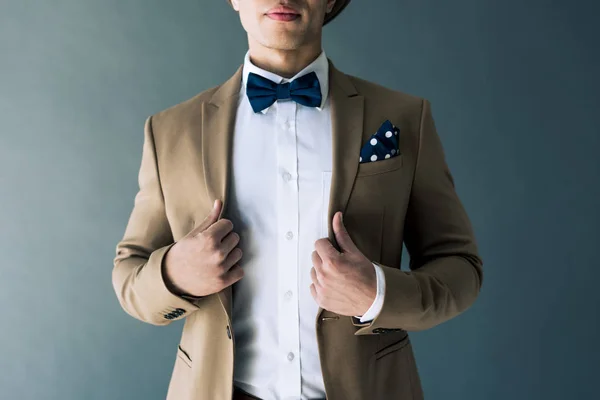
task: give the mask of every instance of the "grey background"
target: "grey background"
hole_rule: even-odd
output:
[[[600,179],[598,112],[598,7],[593,1],[489,0],[369,0],[356,0],[324,30],[323,48],[341,70],[398,90],[429,98],[459,194],[472,220],[484,262],[484,286],[479,299],[468,312],[433,329],[411,334],[427,399],[597,399],[596,375],[600,363],[598,266]],[[226,80],[241,63],[248,42],[237,15],[224,0],[141,1],[1,0],[0,5],[0,289],[2,320],[0,335],[0,399],[164,399],[183,323],[160,327],[140,323],[121,311],[111,285],[112,258],[134,202],[145,117]]]

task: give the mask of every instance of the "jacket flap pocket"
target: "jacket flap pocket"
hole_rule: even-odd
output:
[[[179,345],[178,346],[177,353],[177,357],[178,357],[187,365],[191,368],[192,361],[188,353]]]
[[[406,346],[409,342],[409,337],[406,331],[400,333],[401,337],[398,339],[397,335],[392,333],[388,334],[384,334],[380,335],[380,340],[385,340],[386,337],[393,340],[393,341],[382,344],[384,345],[380,349],[376,351],[374,355],[375,359],[378,359],[388,354],[398,350]]]

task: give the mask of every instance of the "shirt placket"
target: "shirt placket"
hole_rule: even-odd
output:
[[[288,397],[299,398],[301,394],[301,380],[300,359],[298,286],[299,204],[297,159],[296,120],[296,111],[297,103],[290,100],[281,100],[277,102],[277,112],[275,125],[277,142],[277,209],[278,249],[277,256],[278,288],[279,354],[281,354],[281,368],[278,368],[279,380],[279,390],[284,398]]]

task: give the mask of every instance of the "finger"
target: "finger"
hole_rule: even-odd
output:
[[[229,253],[223,263],[223,267],[227,270],[230,270],[234,265],[240,261],[243,255],[243,254],[242,250],[238,247],[229,252]]]
[[[227,253],[231,252],[236,246],[238,246],[240,239],[240,235],[233,231],[230,231],[222,240],[221,245],[224,251]]]
[[[229,234],[233,229],[234,225],[233,225],[232,221],[226,218],[221,218],[210,226],[202,233],[208,236],[214,237],[216,243],[221,243],[225,236]]]
[[[318,278],[320,278],[323,274],[323,267],[322,269],[323,262],[322,260],[316,251],[311,252],[311,259],[313,267],[314,268]]]
[[[240,280],[244,277],[244,271],[240,264],[235,264],[225,275],[225,281],[226,283],[225,287],[229,286],[236,282]]]
[[[338,252],[338,251],[332,244],[328,239],[319,239],[314,243],[315,250],[322,259],[339,257],[342,253]]]
[[[342,253],[349,252],[355,252],[358,250],[356,246],[350,236],[343,222],[341,212],[336,212],[333,219],[333,228],[335,236],[339,246]],[[330,247],[334,249],[336,253],[341,254],[333,247],[330,243]]]
[[[195,236],[204,231],[217,221],[222,205],[221,201],[218,199],[214,201],[213,207],[209,213],[198,226],[193,229],[190,233],[191,236]]]
[[[319,287],[320,288],[321,286],[315,269],[314,266],[313,266],[310,271],[310,273],[311,279],[314,285]]]
[[[314,284],[311,284],[310,287],[311,294],[314,300],[319,304],[318,299],[318,297],[316,289]]]

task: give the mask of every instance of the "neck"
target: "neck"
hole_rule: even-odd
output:
[[[294,76],[317,58],[322,53],[321,41],[308,47],[291,50],[285,50],[275,49],[257,46],[250,46],[249,51],[249,57],[251,62],[258,67],[288,79]]]

